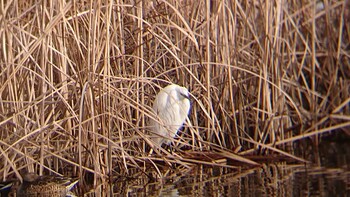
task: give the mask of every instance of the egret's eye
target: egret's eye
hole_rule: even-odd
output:
[[[187,99],[190,99],[188,95],[183,93],[180,93],[181,96]]]

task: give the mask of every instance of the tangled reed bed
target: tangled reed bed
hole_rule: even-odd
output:
[[[333,134],[349,135],[350,67],[349,60],[350,16],[349,1],[225,1],[113,1],[60,2],[62,1],[2,1],[0,36],[1,43],[0,70],[0,173],[2,178],[18,177],[22,170],[80,175],[93,172],[95,180],[105,180],[109,175],[130,173],[150,167],[161,174],[161,165],[175,165],[180,169],[199,164],[233,166],[227,160],[253,165],[257,163],[247,155],[278,155],[295,160],[304,161],[294,154],[298,148],[294,142],[310,137],[316,145],[323,135]],[[173,154],[161,148],[157,154],[148,155],[149,146],[147,122],[152,113],[151,106],[157,91],[169,83],[175,83],[188,87],[192,96],[192,105],[188,121],[176,141],[177,146]]]

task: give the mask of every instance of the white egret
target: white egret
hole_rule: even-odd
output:
[[[190,109],[189,93],[187,89],[176,84],[172,84],[167,86],[160,91],[157,95],[153,104],[153,109],[156,116],[154,120],[151,117],[149,125],[152,132],[152,141],[160,147],[164,143],[170,145],[177,132],[182,126],[185,121]]]

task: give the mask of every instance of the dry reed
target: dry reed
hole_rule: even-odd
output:
[[[144,171],[150,166],[161,174],[160,162],[186,168],[194,164],[229,165],[218,161],[223,158],[239,161],[245,164],[257,164],[244,156],[250,154],[278,154],[302,160],[294,155],[294,142],[310,136],[316,142],[326,133],[346,131],[349,135],[350,66],[349,62],[350,14],[350,2],[327,0],[320,4],[315,1],[229,1],[196,1],[192,0],[174,1],[72,1],[57,1],[9,0],[1,1],[0,28],[1,49],[0,54],[0,173],[3,180],[10,176],[18,176],[22,169],[39,172],[48,171],[78,175],[90,172],[95,174],[95,183],[113,174],[129,174],[139,170]],[[169,83],[176,83],[189,88],[193,99],[189,118],[177,141],[177,149],[173,154],[164,149],[159,149],[156,154],[148,155],[149,140],[147,130],[147,121],[152,114],[151,108],[156,92]],[[204,152],[221,156],[214,159],[199,157],[187,157],[190,151],[194,154]]]

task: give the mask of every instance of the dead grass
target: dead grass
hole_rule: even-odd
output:
[[[19,172],[23,170],[60,173],[83,174],[88,172],[95,173],[95,180],[105,180],[109,175],[133,173],[135,169],[143,171],[150,166],[161,174],[162,165],[173,165],[186,169],[197,164],[231,166],[223,161],[232,160],[252,165],[257,163],[244,157],[248,154],[269,154],[276,153],[300,160],[294,154],[293,143],[307,137],[312,137],[316,144],[324,133],[349,131],[350,66],[349,62],[350,16],[350,2],[328,0],[321,4],[310,1],[271,2],[267,1],[149,1],[98,1],[70,3],[38,1],[1,1],[0,30],[1,49],[0,54],[0,158],[0,175],[4,179],[9,176],[20,177]],[[157,92],[168,83],[175,83],[188,87],[193,98],[189,120],[177,141],[178,147],[174,154],[162,149],[152,156],[148,156],[147,120],[152,115],[151,106]],[[189,157],[185,150],[190,150],[196,154],[204,151],[222,158]]]

